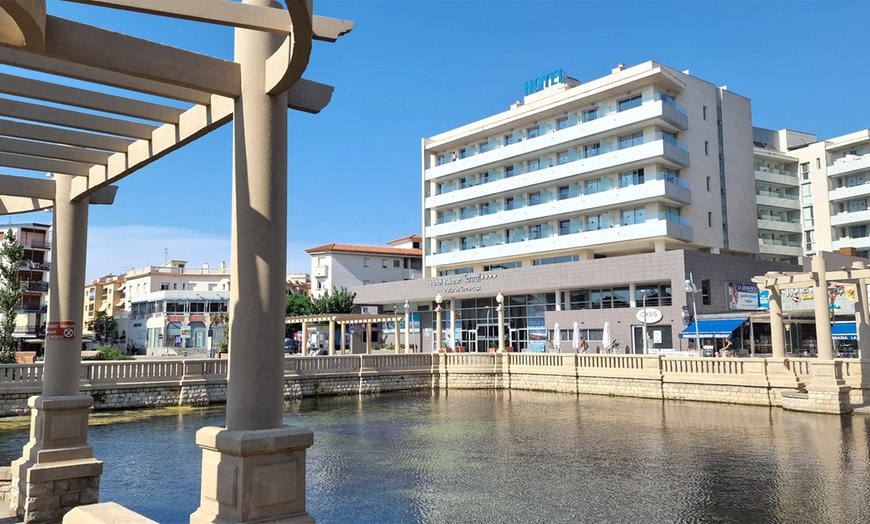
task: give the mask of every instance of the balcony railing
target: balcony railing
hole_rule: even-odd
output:
[[[38,262],[30,260],[22,260],[19,266],[19,270],[50,270],[50,262]]]
[[[49,282],[25,282],[24,287],[25,291],[42,292],[48,292],[49,288]]]

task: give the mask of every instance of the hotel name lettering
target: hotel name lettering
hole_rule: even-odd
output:
[[[430,280],[430,287],[444,286],[443,293],[452,294],[466,292],[476,292],[481,291],[482,287],[479,282],[497,278],[497,273],[481,273],[477,274],[469,274],[443,277]]]

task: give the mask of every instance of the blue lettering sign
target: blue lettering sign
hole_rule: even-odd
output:
[[[524,86],[525,90],[525,95],[529,95],[556,84],[564,82],[563,71],[559,69],[525,82]]]

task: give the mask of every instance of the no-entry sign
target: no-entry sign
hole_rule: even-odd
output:
[[[75,334],[75,321],[48,321],[46,327],[46,340],[60,340],[73,339]]]

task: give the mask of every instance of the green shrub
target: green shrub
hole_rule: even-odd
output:
[[[98,347],[98,354],[92,357],[84,357],[83,360],[129,360],[133,358],[123,354],[116,345],[106,345]]]

